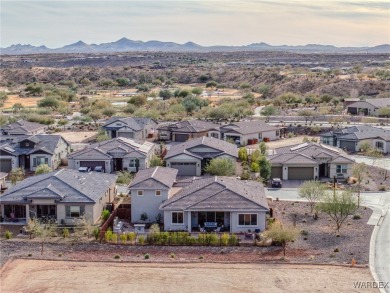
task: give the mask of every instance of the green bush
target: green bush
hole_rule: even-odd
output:
[[[226,246],[229,244],[229,234],[225,233],[222,235],[221,236],[221,245]]]
[[[356,215],[353,215],[353,219],[356,220],[362,219],[360,218],[362,217],[358,214],[354,214]]]
[[[229,245],[232,246],[236,246],[238,243],[238,239],[236,235],[234,234],[230,234],[229,241]]]
[[[145,243],[145,237],[142,235],[138,237],[138,242],[140,245],[144,245]]]
[[[68,238],[70,235],[69,229],[68,228],[64,228],[63,231],[62,235],[63,235],[64,238]]]
[[[122,243],[122,244],[126,244],[127,239],[127,235],[123,233],[123,234],[120,235],[120,239]]]
[[[169,256],[171,258],[175,258],[177,256],[173,253],[170,253]]]
[[[334,250],[335,253],[339,252],[339,250],[340,249],[336,248]]]
[[[380,185],[379,187],[379,191],[386,191],[387,190],[387,186],[385,185]]]
[[[118,234],[114,233],[112,235],[112,242],[117,243],[118,241]]]
[[[136,233],[134,232],[129,232],[125,235],[127,235],[127,240],[131,242],[132,244],[135,240],[136,238]]]
[[[300,233],[301,235],[306,236],[309,234],[307,230],[301,230]]]
[[[107,221],[107,220],[110,216],[110,212],[108,210],[104,209],[102,212],[102,215],[101,216],[104,222]]]
[[[144,259],[149,259],[150,258],[150,254],[148,253],[147,252],[144,256]]]
[[[95,227],[93,230],[93,234],[95,238],[95,240],[98,240],[99,238],[100,232],[100,228],[99,227]]]
[[[105,241],[108,242],[112,241],[113,239],[113,233],[110,227],[105,233]]]
[[[116,254],[112,257],[115,259],[120,259],[120,255],[118,254]]]
[[[6,230],[5,233],[5,238],[7,239],[11,239],[13,235],[13,233],[8,230]]]

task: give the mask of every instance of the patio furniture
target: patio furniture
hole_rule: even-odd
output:
[[[205,229],[200,226],[202,225],[198,225],[199,229],[199,230],[201,233],[205,233],[207,231]]]
[[[18,222],[19,220],[15,217],[15,213],[10,213],[10,220],[13,222]]]
[[[216,232],[221,232],[221,228],[223,227],[218,227],[213,231]]]
[[[118,223],[117,221],[117,224],[113,226],[113,232],[116,233],[121,233],[123,230],[123,222],[119,221]]]
[[[247,239],[254,240],[255,239],[255,235],[252,233],[245,233],[245,239]]]

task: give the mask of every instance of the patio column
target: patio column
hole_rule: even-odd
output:
[[[188,231],[190,234],[192,229],[191,224],[191,211],[188,211],[187,214],[187,223]]]
[[[30,205],[26,204],[26,223],[28,223],[30,219],[29,206]]]

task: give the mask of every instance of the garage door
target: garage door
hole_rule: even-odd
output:
[[[90,167],[92,171],[93,170],[96,166],[100,166],[105,167],[105,162],[103,161],[81,161],[80,163],[80,167]]]
[[[183,176],[196,176],[196,163],[171,163],[171,168],[179,169],[178,170],[178,174],[176,175]]]
[[[282,167],[281,166],[279,167],[272,167],[271,176],[271,178],[281,178],[283,177],[282,172],[283,174],[282,169]]]
[[[348,107],[347,109],[348,113],[352,114],[353,115],[357,115],[358,113],[357,108],[355,107]]]
[[[340,141],[340,148],[343,149],[350,151],[354,151],[356,150],[355,147],[355,142],[347,141]]]
[[[314,178],[314,167],[288,167],[288,179],[291,180],[313,180]]]
[[[188,134],[175,134],[175,141],[180,142],[184,142],[188,140]]]
[[[12,160],[10,159],[0,159],[0,172],[2,172],[9,173],[12,169]]]

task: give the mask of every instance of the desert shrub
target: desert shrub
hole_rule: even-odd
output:
[[[58,257],[62,257],[63,255],[64,254],[60,253],[59,252]]]
[[[7,239],[11,239],[13,235],[13,233],[8,230],[6,230],[5,233],[5,238]]]
[[[31,257],[33,255],[30,253],[29,252],[28,257]]]
[[[127,235],[124,233],[120,235],[120,239],[122,244],[126,244],[127,239]]]
[[[339,250],[340,249],[336,248],[334,250],[335,253],[339,252]]]
[[[145,237],[142,235],[138,237],[138,242],[140,245],[144,245],[145,243]]]
[[[148,253],[147,252],[144,256],[144,259],[149,259],[150,258],[150,254]]]
[[[95,238],[95,240],[98,240],[100,232],[100,228],[99,227],[95,227],[93,230],[93,234]]]
[[[132,244],[136,238],[136,233],[134,232],[129,232],[125,235],[127,236],[127,240],[131,242]]]
[[[105,233],[105,241],[107,242],[112,241],[113,237],[113,233],[110,227]]]
[[[238,239],[236,235],[234,234],[230,234],[228,243],[229,243],[230,246],[236,246],[238,242]]]
[[[112,257],[115,259],[120,259],[120,255],[118,254],[116,254]]]
[[[177,256],[173,253],[170,253],[169,256],[171,258],[175,258]]]
[[[197,258],[201,260],[205,258],[201,255]]]
[[[118,241],[118,234],[114,233],[112,235],[112,242],[117,243]]]
[[[307,230],[301,230],[300,233],[301,235],[306,236],[309,234]]]
[[[104,209],[102,212],[102,215],[101,216],[104,222],[107,221],[107,220],[110,216],[110,212],[108,210]]]
[[[379,187],[379,191],[386,191],[387,190],[387,186],[385,185],[380,185]]]
[[[225,233],[222,235],[221,236],[221,245],[226,246],[229,244],[229,234]]]
[[[358,220],[362,218],[361,217],[359,214],[354,214],[353,217],[354,220]]]
[[[64,238],[68,238],[70,235],[69,229],[65,228],[64,227],[63,232],[62,234]]]

